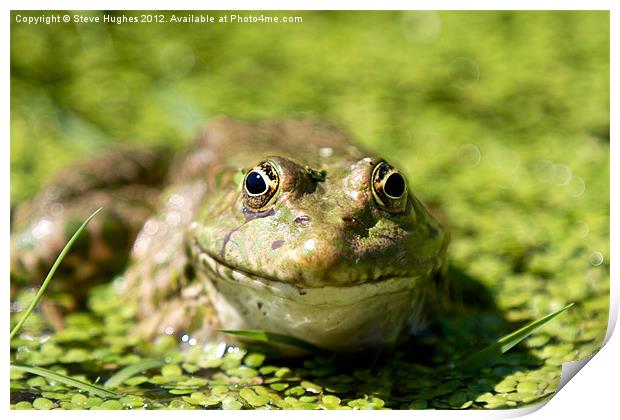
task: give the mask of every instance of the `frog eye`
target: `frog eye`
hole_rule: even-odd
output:
[[[385,210],[393,212],[399,212],[405,209],[407,201],[407,191],[406,182],[403,176],[394,168],[385,162],[381,162],[373,169],[372,180],[372,193],[378,205]]]
[[[244,205],[248,208],[255,211],[262,210],[274,201],[279,185],[279,178],[277,169],[272,162],[267,161],[259,164],[246,174],[243,182],[244,192]]]

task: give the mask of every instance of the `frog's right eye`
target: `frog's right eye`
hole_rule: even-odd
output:
[[[394,168],[382,160],[374,169],[372,176],[372,193],[379,207],[387,211],[394,212],[401,212],[406,208],[407,202],[407,187],[404,177]]]
[[[249,209],[256,211],[264,210],[269,205],[273,203],[277,194],[279,185],[279,178],[278,171],[272,162],[267,161],[260,164],[247,173],[243,181],[244,191],[244,205]]]

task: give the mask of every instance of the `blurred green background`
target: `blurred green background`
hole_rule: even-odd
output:
[[[539,368],[558,368],[561,362],[592,354],[600,345],[607,323],[609,284],[609,12],[353,12],[263,12],[267,15],[302,15],[303,24],[85,24],[30,25],[11,23],[11,197],[14,204],[31,196],[54,171],[83,155],[93,155],[117,140],[136,143],[164,143],[182,147],[213,116],[221,114],[250,119],[310,116],[327,118],[346,127],[358,141],[378,151],[405,169],[415,193],[436,210],[452,231],[451,262],[490,288],[508,322],[520,323],[540,317],[572,301],[578,304],[539,334],[529,350],[542,361]],[[443,341],[444,346],[459,348],[464,343]],[[42,12],[12,12],[32,16]],[[103,16],[103,11],[83,14]]]
[[[500,145],[537,154],[540,159],[560,160],[575,169],[582,148],[605,154],[609,135],[609,61],[608,14],[603,12],[300,12],[275,14],[303,16],[302,24],[82,24],[26,25],[13,22],[11,30],[11,129],[12,199],[19,200],[31,195],[53,170],[80,155],[92,153],[113,139],[181,144],[189,140],[210,116],[224,114],[242,118],[265,118],[307,115],[325,116],[343,124],[363,143],[387,149],[385,153],[415,151],[418,159],[411,166],[414,176],[425,175],[415,168],[422,162],[454,158],[462,144],[474,144],[483,149]],[[36,16],[41,12],[13,12]],[[484,160],[495,159],[484,152]]]

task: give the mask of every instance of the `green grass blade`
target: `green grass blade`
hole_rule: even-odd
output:
[[[257,330],[219,330],[220,332],[269,343],[283,344],[303,349],[315,353],[324,353],[325,350],[301,339],[281,334],[274,333]]]
[[[44,378],[62,383],[79,389],[100,397],[107,398],[121,398],[120,394],[110,391],[98,386],[86,383],[64,375],[45,369],[38,367],[25,366],[12,364],[10,367],[40,376]]]
[[[143,371],[153,368],[159,367],[165,364],[164,361],[155,359],[147,359],[134,364],[127,366],[116,373],[107,380],[104,384],[104,386],[109,387],[115,387],[121,384],[126,380]]]
[[[10,340],[16,335],[32,312],[36,307],[40,301],[49,283],[53,277],[58,267],[78,237],[87,225],[103,208],[99,208],[88,217],[76,231],[64,247],[52,266],[38,292],[18,322],[12,330],[10,334]]]
[[[521,328],[501,338],[493,344],[488,346],[474,354],[458,364],[455,368],[462,371],[473,371],[483,367],[494,359],[500,356],[525,339],[538,329],[545,325],[575,304],[573,302],[563,308],[528,324]]]

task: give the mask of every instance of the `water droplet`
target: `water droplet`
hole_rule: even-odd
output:
[[[304,249],[307,251],[312,251],[314,250],[316,246],[316,242],[315,239],[310,239],[304,243]]]
[[[218,345],[216,350],[215,351],[215,356],[218,357],[222,357],[225,353],[227,348],[227,344],[224,342],[220,342]]]
[[[45,190],[44,194],[45,198],[51,201],[58,199],[60,195],[60,189],[56,186],[50,186]]]
[[[112,284],[114,289],[118,292],[122,292],[125,288],[126,284],[125,283],[125,277],[123,276],[118,276],[113,280]]]
[[[553,174],[554,164],[549,160],[542,160],[535,163],[534,168],[533,168],[537,178],[541,182],[546,183],[550,182]]]
[[[187,342],[189,339],[190,338],[188,334],[184,334],[181,338],[182,343],[183,342]]]
[[[604,257],[601,252],[596,251],[591,254],[589,259],[592,266],[599,266],[603,263],[604,259]]]
[[[147,250],[149,242],[149,240],[139,237],[134,243],[133,248],[133,252],[136,257],[138,257],[144,255]]]
[[[64,208],[64,206],[60,203],[55,203],[51,205],[50,210],[51,214],[54,216],[58,216],[63,212]]]
[[[181,215],[177,212],[171,212],[166,215],[166,223],[171,226],[176,226],[180,224],[181,220]]]
[[[164,332],[168,335],[172,335],[174,332],[174,328],[170,326],[169,326],[165,328]]]
[[[348,192],[347,190],[347,194],[351,199],[355,200],[358,200],[360,193],[358,191],[350,190]]]
[[[473,59],[466,57],[459,57],[451,62],[449,66],[450,78],[451,84],[458,88],[465,88],[474,85],[479,81],[480,75],[478,64]]]
[[[580,196],[584,193],[586,188],[584,180],[581,178],[576,176],[572,176],[569,181],[567,187],[570,195],[575,197],[579,197]]]
[[[319,149],[319,156],[324,158],[328,158],[332,156],[333,154],[333,149],[330,147],[323,147]]]
[[[480,149],[475,145],[471,144],[467,144],[459,147],[459,158],[461,165],[467,168],[472,168],[476,166],[480,163],[481,159],[481,154]]]
[[[563,164],[557,164],[553,166],[552,178],[552,182],[556,185],[560,186],[562,185],[566,185],[569,181],[571,179],[572,173],[571,169],[567,166]]]
[[[176,208],[182,208],[185,202],[185,201],[184,197],[178,194],[171,194],[167,201],[169,206]]]
[[[148,235],[152,235],[156,234],[159,229],[159,225],[155,220],[151,219],[145,223],[145,224],[143,228],[143,232]]]
[[[53,225],[50,221],[46,219],[42,219],[36,223],[32,231],[33,236],[37,239],[41,239],[46,236],[47,236],[51,233],[53,229]]]

